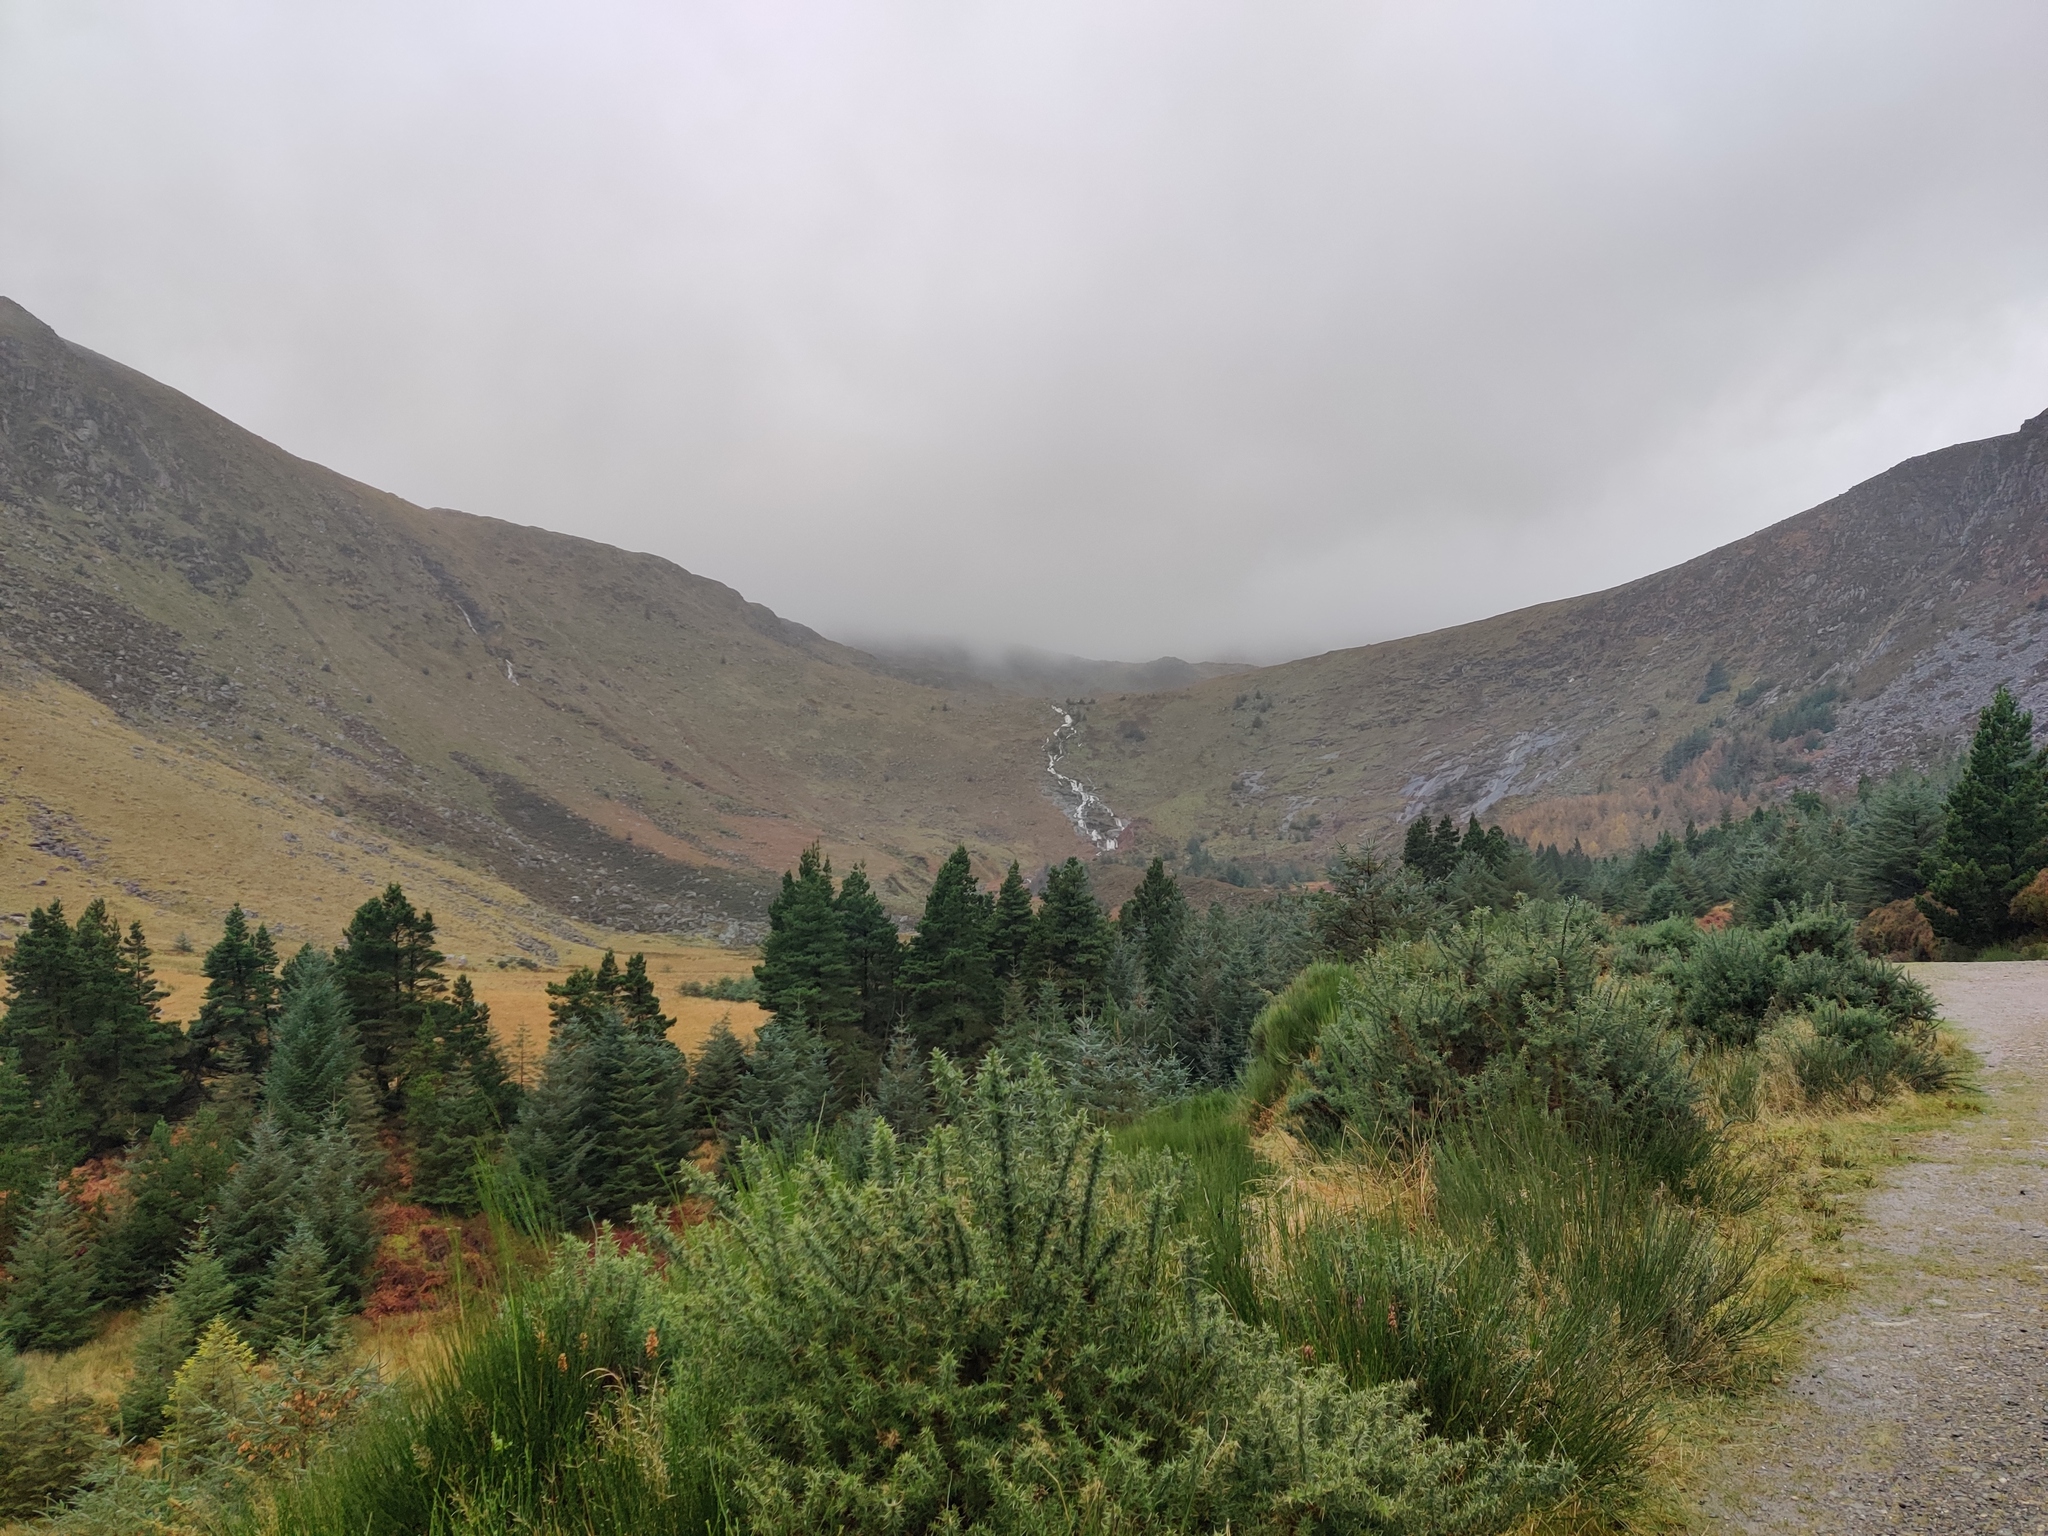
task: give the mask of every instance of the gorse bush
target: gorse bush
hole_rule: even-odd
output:
[[[1441,936],[1374,954],[1360,964],[1355,988],[1321,1034],[1318,1056],[1302,1068],[1312,1094],[1296,1096],[1306,1108],[1393,1148],[1413,1146],[1447,1123],[1532,1097],[1580,1128],[1604,1127],[1645,1141],[1690,1136],[1698,1130],[1697,1093],[1677,1042],[1665,1032],[1658,990],[1601,977],[1605,924],[1589,907],[1530,903],[1508,914],[1482,914]]]
[[[601,1241],[567,1247],[553,1269],[461,1344],[448,1371],[374,1419],[356,1440],[279,1500],[280,1532],[386,1533],[520,1528],[770,1532],[1363,1531],[1430,1533],[1504,1530],[1563,1486],[1565,1466],[1528,1459],[1515,1444],[1428,1437],[1395,1386],[1360,1390],[1234,1318],[1197,1278],[1198,1255],[1173,1221],[1183,1186],[1171,1157],[1117,1158],[1042,1067],[1021,1078],[994,1055],[969,1086],[954,1072],[938,1086],[949,1117],[911,1152],[878,1120],[860,1177],[819,1156],[753,1152],[720,1220],[678,1235],[649,1222],[666,1269]]]

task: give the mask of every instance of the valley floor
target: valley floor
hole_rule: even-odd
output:
[[[1840,1246],[1855,1285],[1852,1302],[1820,1323],[1784,1388],[1729,1424],[1722,1444],[1698,1471],[1696,1529],[1709,1532],[1922,1533],[1931,1536],[2048,1532],[2048,963],[1912,966],[1937,994],[1946,1018],[1983,1060],[1986,1113],[1929,1135],[1863,1205],[1863,1223]]]

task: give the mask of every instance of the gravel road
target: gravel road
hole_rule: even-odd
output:
[[[1842,1250],[1859,1283],[1852,1305],[1819,1326],[1794,1378],[1772,1399],[1730,1426],[1729,1444],[1703,1471],[1698,1529],[1715,1532],[1918,1533],[1937,1536],[2048,1532],[2048,1115],[2048,963],[1913,966],[1938,995],[1946,1017],[1984,1059],[1989,1113],[1922,1140],[1915,1161],[1884,1178]]]

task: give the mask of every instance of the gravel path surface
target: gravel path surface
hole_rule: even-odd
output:
[[[1940,998],[1945,1016],[1984,1058],[1988,1113],[1923,1140],[1915,1162],[1887,1176],[1862,1208],[1866,1221],[1842,1245],[1859,1281],[1854,1303],[1820,1327],[1796,1377],[1754,1414],[1730,1425],[1730,1444],[1704,1474],[1700,1527],[1707,1531],[1765,1533],[2048,1533],[2048,1114],[2048,963],[1914,966]]]

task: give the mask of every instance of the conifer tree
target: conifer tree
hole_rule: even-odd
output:
[[[178,1369],[190,1355],[201,1332],[217,1317],[231,1316],[234,1310],[234,1287],[201,1228],[188,1243],[166,1287],[150,1305],[138,1328],[131,1376],[119,1399],[119,1422],[122,1435],[129,1440],[147,1439],[162,1432],[164,1406]]]
[[[44,1144],[42,1115],[22,1074],[17,1070],[11,1053],[0,1052],[0,1192],[0,1245],[11,1245],[17,1220],[28,1210],[52,1170],[51,1151]]]
[[[2003,686],[1980,715],[1968,759],[1947,801],[1944,828],[1925,868],[1928,890],[1918,903],[1938,935],[1972,947],[1990,945],[2024,932],[2026,925],[2011,914],[2010,903],[2048,861],[2048,770],[2032,743],[2032,718]]]
[[[77,1112],[73,1123],[89,1150],[108,1150],[141,1133],[175,1102],[181,1084],[176,1062],[183,1050],[182,1034],[159,1017],[160,992],[149,966],[149,953],[138,926],[125,939],[103,901],[94,900],[74,925],[67,924],[59,902],[35,911],[4,966],[8,984],[6,1016],[0,1020],[0,1049],[10,1050],[38,1100],[76,1094]],[[69,1078],[69,1088],[59,1092],[59,1078]]]
[[[930,1126],[933,1116],[925,1062],[918,1052],[913,1038],[907,1029],[899,1028],[893,1033],[881,1066],[874,1104],[875,1110],[904,1141],[913,1142],[921,1139]]]
[[[280,1008],[300,986],[314,977],[333,975],[332,962],[329,956],[308,943],[303,945],[278,970],[277,1000]]]
[[[662,1013],[657,992],[649,975],[644,952],[635,952],[629,959],[619,979],[615,996],[625,1025],[633,1031],[647,1035],[664,1035],[676,1024],[674,1019]]]
[[[110,1300],[132,1300],[147,1294],[175,1264],[181,1251],[226,1182],[234,1157],[233,1143],[217,1110],[208,1105],[175,1130],[160,1120],[147,1138],[128,1155],[125,1195],[97,1248],[99,1294]]]
[[[1188,922],[1187,902],[1176,880],[1166,870],[1162,859],[1154,858],[1133,895],[1122,904],[1117,923],[1127,936],[1143,935],[1140,947],[1147,991],[1156,995],[1164,990]]]
[[[635,953],[622,971],[612,950],[607,949],[596,968],[579,967],[558,983],[547,984],[551,1013],[557,1030],[570,1022],[589,1023],[605,1012],[617,1013],[625,1027],[646,1034],[665,1034],[675,1021],[661,1013],[658,997],[647,971],[644,954]],[[467,978],[458,978],[459,989]]]
[[[431,911],[416,910],[396,882],[357,909],[334,956],[336,978],[351,1008],[365,1063],[387,1107],[396,1107],[396,1081],[405,1055],[417,1037],[427,1012],[447,989],[439,967],[445,958],[435,945],[436,926]]]
[[[1461,855],[1459,832],[1447,814],[1439,818],[1434,835],[1435,851],[1433,873],[1434,878],[1446,878],[1455,870]]]
[[[1049,871],[1043,899],[1025,959],[1027,977],[1033,980],[1051,979],[1058,987],[1063,1003],[1073,1012],[1098,1010],[1104,1000],[1110,948],[1110,929],[1099,902],[1095,899],[1086,867],[1075,857]]]
[[[227,1318],[217,1318],[201,1332],[196,1348],[175,1374],[166,1408],[162,1452],[165,1468],[181,1474],[199,1473],[235,1463],[234,1441],[247,1422],[256,1379],[255,1356]]]
[[[749,1069],[746,1048],[734,1034],[727,1019],[721,1017],[691,1063],[689,1088],[684,1118],[689,1129],[699,1137],[721,1135],[732,1113]]]
[[[815,842],[802,852],[797,871],[784,873],[781,889],[769,909],[769,933],[763,945],[763,960],[753,971],[759,985],[761,1007],[775,1014],[801,1011],[820,1027],[833,1028],[860,1022],[861,1010],[847,948],[846,933],[837,907],[830,863]]]
[[[40,1142],[50,1171],[59,1172],[72,1168],[85,1158],[90,1148],[93,1113],[84,1101],[66,1067],[60,1066],[46,1085],[38,1101]]]
[[[896,979],[903,953],[896,924],[874,892],[863,865],[856,863],[842,884],[835,903],[845,937],[846,953],[855,997],[860,1011],[859,1029],[871,1054],[878,1054],[894,1027],[896,1008]]]
[[[329,1259],[329,1274],[343,1300],[351,1306],[363,1299],[365,1281],[378,1243],[370,1213],[370,1194],[365,1177],[365,1155],[346,1128],[337,1122],[304,1144],[305,1168],[301,1186],[293,1205],[293,1215],[309,1222]]]
[[[332,1344],[339,1325],[337,1289],[330,1277],[330,1259],[309,1221],[302,1216],[273,1261],[260,1296],[249,1317],[246,1331],[249,1344],[266,1355],[282,1345]]]
[[[1864,808],[1854,841],[1855,894],[1863,906],[1872,907],[1915,896],[1925,888],[1922,871],[1942,832],[1944,813],[1942,799],[1933,783],[1919,774],[1900,773],[1877,787]]]
[[[664,1037],[629,1033],[624,1042],[613,1110],[614,1140],[607,1150],[610,1162],[604,1189],[604,1206],[610,1213],[627,1212],[643,1201],[658,1200],[675,1187],[680,1163],[695,1148],[689,1121],[689,1079],[686,1057]]]
[[[999,1017],[1001,996],[988,946],[992,902],[979,893],[965,846],[957,848],[936,875],[917,934],[904,955],[898,981],[910,1024],[922,1046],[942,1049],[957,1057],[976,1057],[991,1039]]]
[[[821,1125],[832,1085],[828,1045],[799,1013],[774,1015],[762,1026],[750,1055],[748,1073],[738,1093],[734,1116],[746,1135],[761,1141],[793,1143]]]
[[[365,1065],[347,1003],[333,976],[307,971],[278,1016],[274,1031],[274,1045],[263,1083],[266,1111],[281,1135],[291,1139],[311,1138],[338,1118],[346,1122],[363,1113],[358,1087]],[[358,1130],[367,1134],[371,1127],[358,1124]]]
[[[677,1167],[690,1150],[687,1065],[681,1053],[663,1036],[629,1030],[616,1009],[573,1019],[552,1039],[537,1087],[527,1098],[511,1144],[521,1166],[549,1190],[561,1219],[572,1222],[623,1215],[639,1202],[658,1198],[673,1184]]]
[[[266,926],[250,931],[245,913],[238,903],[227,912],[221,938],[208,951],[201,967],[209,982],[198,1014],[189,1031],[189,1041],[202,1058],[201,1071],[212,1070],[222,1044],[231,1039],[239,1043],[246,1069],[260,1073],[267,1061],[271,1030],[279,1007],[276,949]]]
[[[490,1031],[488,1007],[477,1000],[467,974],[458,976],[449,1000],[433,1009],[404,1075],[405,1129],[412,1153],[412,1198],[433,1207],[470,1212],[477,1208],[476,1168],[480,1159],[488,1162],[502,1145],[505,1131],[516,1117],[519,1092]],[[640,1029],[649,1028],[646,1013],[652,1007],[654,1027],[664,1024],[646,981],[644,958],[636,954],[616,990],[641,1006]],[[585,1006],[581,996],[573,1007]]]
[[[93,1295],[91,1264],[79,1216],[69,1197],[53,1184],[36,1200],[8,1256],[9,1283],[0,1323],[14,1348],[56,1350],[72,1348],[91,1336],[97,1310]]]
[[[1408,824],[1404,840],[1402,859],[1403,865],[1424,879],[1434,877],[1435,843],[1427,816],[1418,816]]]
[[[245,1307],[254,1301],[274,1256],[289,1236],[301,1211],[301,1192],[304,1176],[301,1144],[282,1135],[274,1119],[267,1115],[258,1118],[238,1163],[223,1189],[212,1229],[220,1259],[235,1284],[237,1308]]]
[[[993,972],[999,984],[1023,976],[1036,918],[1032,895],[1018,862],[1013,860],[995,897],[989,933],[989,947]]]

